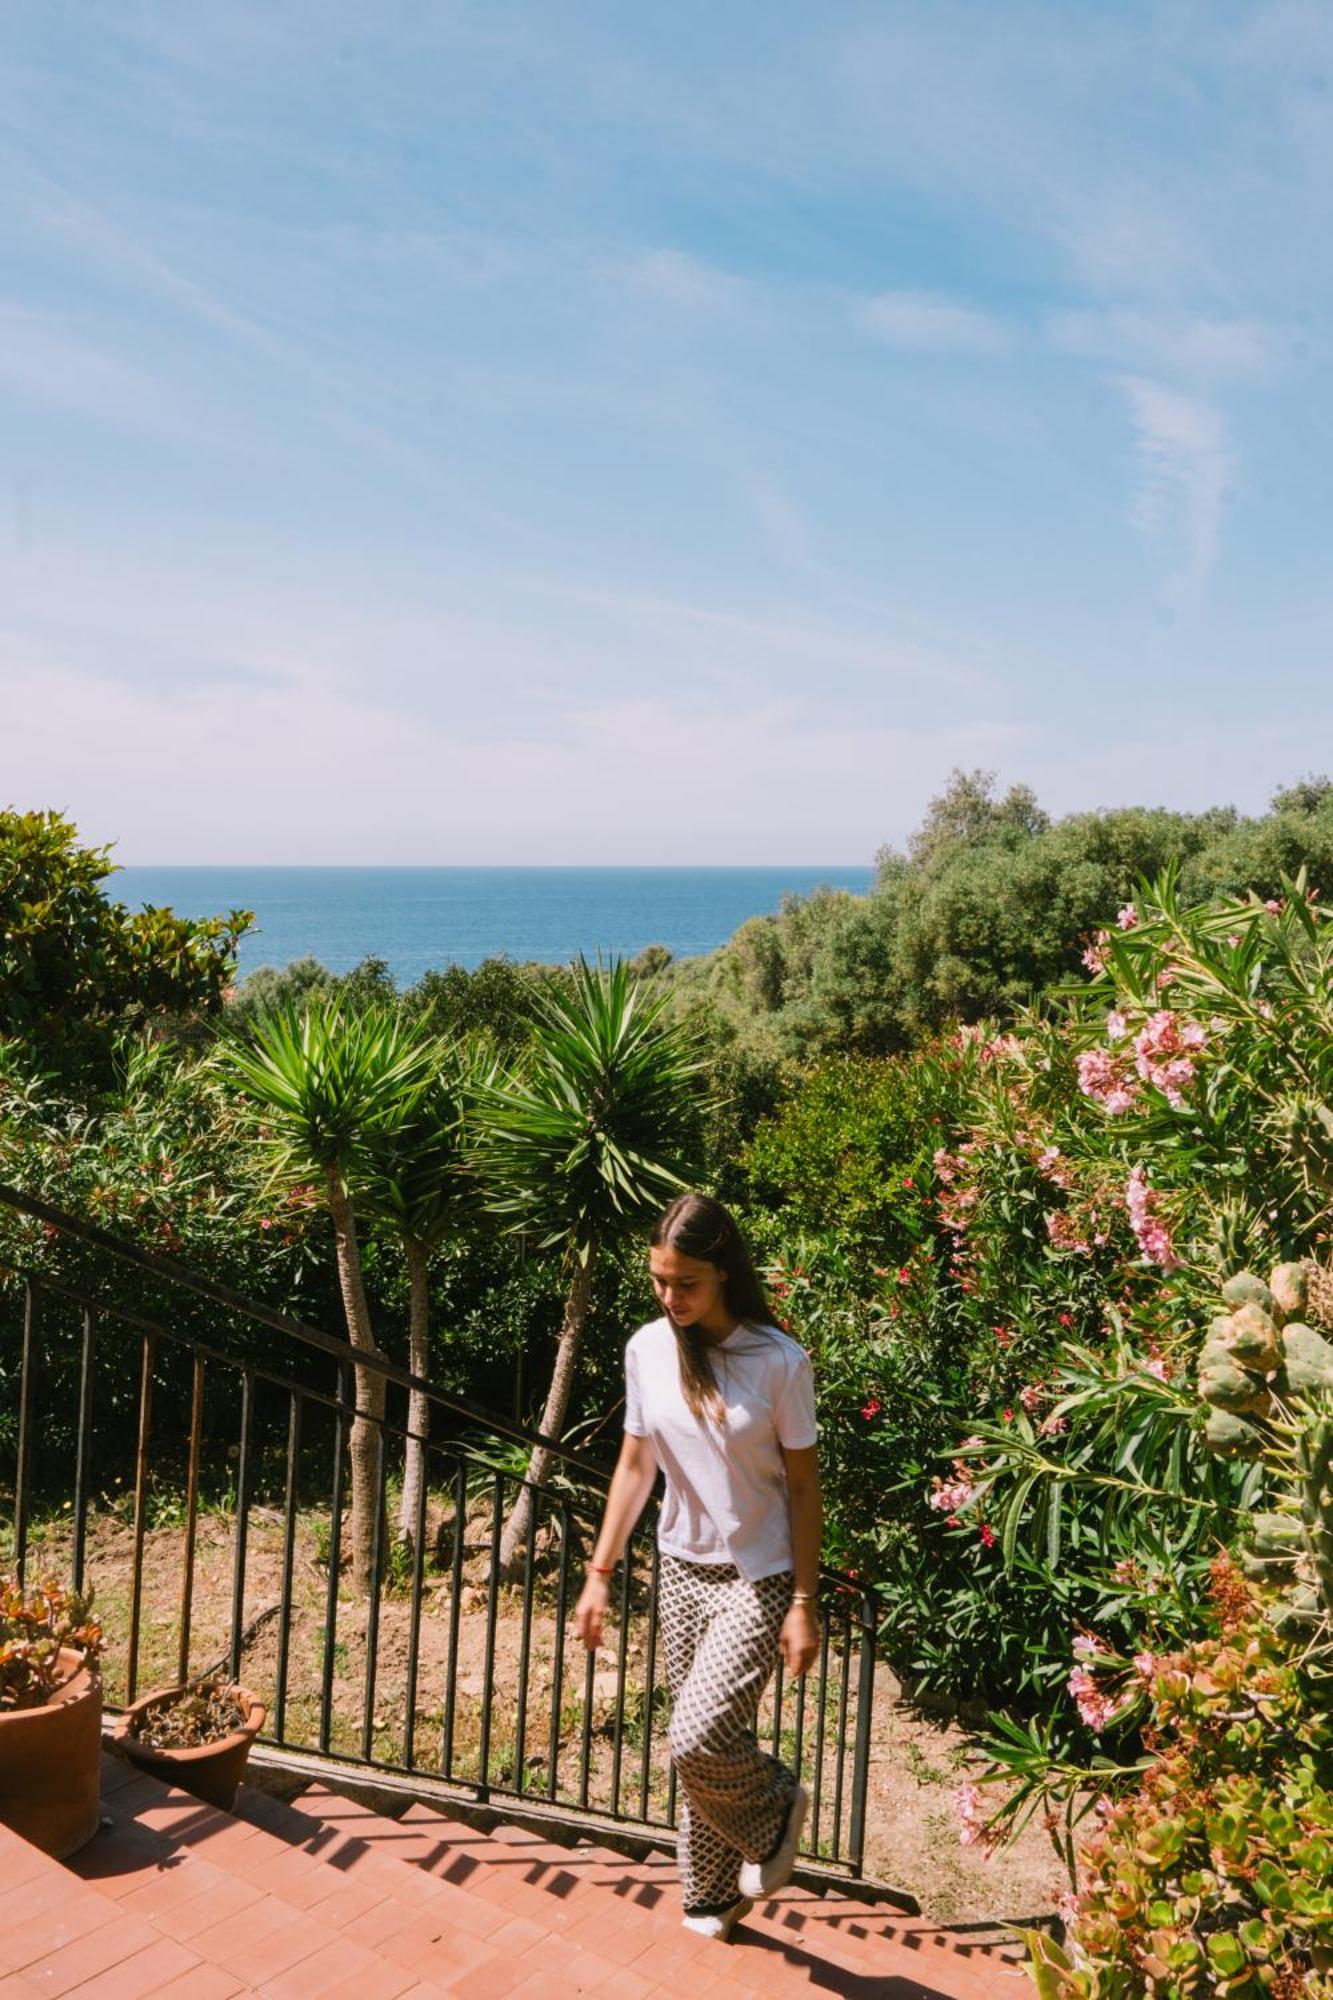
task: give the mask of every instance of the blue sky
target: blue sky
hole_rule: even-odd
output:
[[[904,837],[954,765],[988,765],[1059,811],[1139,801],[1260,809],[1276,785],[1331,764],[1333,12],[1322,4],[785,4],[457,4],[47,0],[0,14],[0,670],[6,693],[0,800],[59,807],[127,862],[859,862]]]

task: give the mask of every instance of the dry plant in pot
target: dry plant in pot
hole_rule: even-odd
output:
[[[250,1747],[266,1718],[266,1708],[249,1690],[218,1677],[206,1677],[186,1685],[154,1690],[139,1699],[117,1719],[113,1735],[131,1761],[145,1771],[222,1809],[230,1812],[247,1763]]]
[[[0,1821],[58,1860],[72,1854],[92,1837],[99,1825],[102,1691],[98,1662],[102,1644],[101,1627],[92,1616],[90,1593],[75,1593],[48,1579],[29,1589],[13,1574],[0,1573]]]

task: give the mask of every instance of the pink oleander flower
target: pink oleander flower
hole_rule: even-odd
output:
[[[1104,1653],[1106,1649],[1096,1635],[1085,1633],[1077,1633],[1072,1640],[1072,1650],[1076,1658],[1083,1661],[1088,1661]]]
[[[1118,1711],[1119,1703],[1104,1692],[1083,1666],[1073,1668],[1067,1680],[1068,1690],[1073,1697],[1081,1718],[1095,1733],[1101,1733]]]
[[[1123,1058],[1103,1049],[1093,1049],[1081,1053],[1076,1060],[1080,1091],[1098,1102],[1113,1116],[1134,1108],[1139,1091]]]
[[[1136,905],[1132,902],[1127,902],[1118,912],[1116,921],[1118,926],[1122,931],[1126,931],[1136,926],[1139,920]]]
[[[1136,1069],[1143,1080],[1162,1091],[1175,1109],[1185,1108],[1184,1087],[1192,1081],[1195,1071],[1192,1053],[1205,1045],[1208,1036],[1201,1024],[1187,1020],[1171,1010],[1165,1009],[1153,1013],[1134,1041]]]
[[[954,1800],[960,1823],[960,1840],[963,1845],[977,1844],[983,1836],[984,1828],[981,1816],[982,1809],[980,1789],[974,1785],[966,1784],[957,1788],[954,1794]]]
[[[1042,1436],[1059,1436],[1068,1430],[1068,1418],[1061,1414],[1052,1411],[1042,1422],[1039,1428]]]
[[[1124,1199],[1133,1232],[1144,1256],[1167,1272],[1180,1268],[1182,1262],[1175,1252],[1169,1226],[1157,1211],[1158,1196],[1148,1187],[1146,1169],[1140,1163],[1132,1171],[1126,1187]]]
[[[947,1481],[937,1474],[932,1481],[932,1491],[927,1497],[927,1504],[934,1510],[953,1517],[972,1499],[974,1483],[970,1470],[964,1461],[954,1460],[953,1465],[953,1477]]]
[[[877,1398],[872,1397],[861,1407],[861,1416],[867,1423],[881,1412],[882,1404]]]
[[[1276,916],[1281,913],[1284,906],[1282,901],[1275,899],[1267,899],[1264,906],[1268,914]]]
[[[1155,1355],[1148,1358],[1143,1364],[1143,1371],[1163,1383],[1168,1382],[1171,1378],[1170,1366],[1164,1358]]]
[[[1002,1349],[1006,1349],[1012,1345],[1014,1336],[1011,1330],[1002,1325],[995,1325],[992,1330],[997,1343]]]
[[[1107,953],[1106,948],[1109,943],[1109,933],[1104,930],[1097,932],[1091,942],[1082,954],[1082,962],[1088,971],[1095,975],[1105,970],[1107,962]]]
[[[1029,1384],[1023,1386],[1019,1392],[1019,1401],[1026,1413],[1033,1414],[1040,1405],[1043,1397],[1043,1391],[1035,1385]]]
[[[982,1523],[979,1529],[979,1535],[983,1545],[989,1548],[994,1546],[997,1539],[993,1528],[987,1523]]]
[[[1135,1654],[1133,1658],[1133,1665],[1140,1678],[1146,1682],[1151,1682],[1154,1677],[1156,1669],[1156,1661],[1153,1654],[1145,1651]]]
[[[1106,1019],[1106,1032],[1109,1040],[1113,1041],[1122,1039],[1128,1031],[1128,1021],[1126,1016],[1120,1009],[1113,1009],[1108,1012]]]

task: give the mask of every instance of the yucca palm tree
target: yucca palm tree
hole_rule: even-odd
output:
[[[493,1211],[540,1250],[561,1251],[568,1283],[556,1358],[540,1424],[544,1437],[560,1437],[569,1405],[599,1257],[678,1193],[698,1159],[701,1128],[701,1064],[693,1032],[666,1012],[666,996],[634,978],[622,960],[596,969],[579,958],[565,988],[550,985],[542,992],[532,1045],[517,1077],[482,1100],[482,1164]],[[530,1532],[534,1492],[548,1477],[552,1454],[537,1446],[501,1542],[501,1567],[510,1571]]]
[[[377,1354],[362,1271],[353,1194],[369,1153],[411,1117],[432,1075],[432,1048],[426,1035],[385,1008],[347,1015],[335,997],[317,995],[301,1007],[280,1007],[257,1017],[246,1030],[223,1042],[216,1057],[222,1072],[263,1111],[269,1185],[285,1188],[314,1181],[321,1186],[333,1221],[338,1274],[350,1344],[363,1353]],[[372,1579],[377,1502],[377,1430],[384,1413],[384,1378],[377,1370],[355,1368],[357,1414],[350,1435],[353,1578],[358,1589],[368,1590]]]
[[[362,1211],[391,1230],[401,1241],[409,1277],[409,1366],[414,1374],[426,1378],[430,1367],[429,1258],[444,1240],[482,1218],[482,1195],[471,1157],[473,1112],[481,1096],[495,1085],[497,1066],[490,1044],[476,1037],[435,1043],[430,1076],[404,1119],[377,1134],[358,1171],[358,1190]],[[421,1390],[409,1391],[408,1428],[398,1530],[405,1539],[414,1534],[425,1470],[425,1440],[430,1424],[430,1401]]]

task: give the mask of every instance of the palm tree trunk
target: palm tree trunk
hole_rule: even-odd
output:
[[[410,1435],[405,1442],[404,1475],[399,1518],[399,1536],[410,1541],[415,1534],[422,1486],[425,1476],[425,1440],[430,1424],[430,1401],[423,1392],[409,1391],[408,1424]],[[409,1368],[414,1375],[426,1377],[429,1371],[429,1330],[428,1251],[424,1244],[410,1235],[402,1238],[410,1284],[410,1343]]]
[[[354,1371],[357,1412],[350,1433],[352,1563],[353,1585],[364,1594],[369,1594],[373,1573],[378,1490],[379,1430],[385,1407],[385,1379],[378,1371],[358,1366]],[[336,1169],[326,1169],[327,1196],[334,1224],[337,1266],[350,1344],[373,1356],[379,1353],[373,1335],[364,1284],[352,1201]]]
[[[565,1421],[575,1377],[578,1355],[591,1301],[593,1267],[591,1255],[586,1263],[576,1262],[566,1299],[555,1365],[540,1425],[543,1436],[559,1438]],[[552,1462],[552,1453],[541,1445],[533,1450],[522,1489],[502,1535],[499,1560],[501,1573],[511,1573],[526,1544],[531,1529],[534,1507],[534,1489],[545,1486]]]

